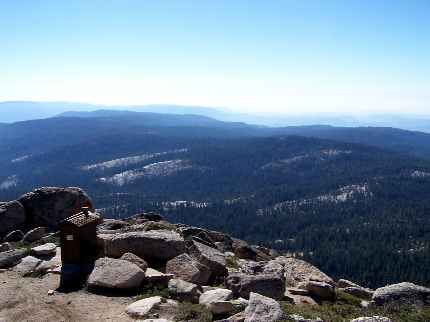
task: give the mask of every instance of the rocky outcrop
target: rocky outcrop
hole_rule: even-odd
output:
[[[171,279],[168,283],[168,290],[169,294],[172,298],[180,301],[184,301],[194,303],[198,303],[200,295],[203,293],[201,287],[195,284],[191,283],[178,279]]]
[[[148,265],[146,261],[141,258],[137,256],[132,253],[126,253],[122,255],[120,259],[128,261],[136,265],[141,269],[144,271],[146,271],[148,267]]]
[[[232,273],[225,279],[225,284],[228,289],[232,290],[235,296],[238,297],[249,298],[251,292],[257,293],[274,299],[282,299],[284,295],[285,291],[285,282],[282,276],[275,274],[266,274],[250,275],[242,273]]]
[[[205,266],[209,268],[211,275],[211,280],[215,280],[223,277],[227,275],[227,272],[225,255],[216,249],[199,242],[193,241],[188,244],[188,251],[192,257]]]
[[[55,227],[58,222],[66,218],[79,212],[82,207],[88,207],[93,211],[93,206],[91,200],[82,189],[73,187],[66,188],[50,187],[43,187],[35,190],[20,197],[18,200],[23,206],[25,210],[27,224],[33,226],[38,226]]]
[[[101,288],[129,290],[138,288],[141,284],[145,277],[145,272],[136,265],[128,261],[118,259],[106,258],[100,258],[95,263],[94,268],[88,279],[88,285],[90,289]]]
[[[249,298],[249,304],[245,311],[245,322],[279,322],[284,320],[285,316],[280,304],[276,301],[270,298],[261,295],[256,293],[251,293]]]
[[[26,256],[26,252],[25,251],[20,249],[15,249],[17,250],[12,250],[0,253],[0,269],[4,268],[8,268],[13,266],[20,262],[20,260]]]
[[[182,254],[168,261],[166,265],[166,273],[173,274],[177,278],[181,279],[188,282],[203,285],[207,284],[211,276],[211,272],[209,268],[187,254]]]
[[[131,317],[137,319],[141,319],[157,317],[157,319],[164,319],[172,321],[174,320],[176,313],[178,304],[176,301],[165,299],[159,296],[154,296],[156,297],[152,297],[140,300],[129,305],[126,309],[126,313]]]
[[[175,257],[185,252],[185,240],[177,233],[172,231],[160,230],[144,232],[145,231],[114,234],[104,234],[98,235],[99,243],[103,248],[105,256],[118,258],[119,257],[126,253],[132,253],[148,261],[153,260],[157,260],[166,261]]]
[[[381,305],[392,302],[399,302],[403,303],[416,305],[420,306],[425,305],[430,305],[430,289],[410,283],[405,282],[401,283],[378,288],[373,294],[372,301],[377,305]]]
[[[0,204],[0,223],[1,221],[0,230],[0,237],[4,236],[15,229],[20,228],[25,224],[26,219],[26,215],[25,210],[23,206],[20,202],[16,201],[9,202]]]

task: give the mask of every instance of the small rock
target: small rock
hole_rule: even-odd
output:
[[[5,236],[3,240],[6,242],[18,242],[22,240],[24,236],[24,233],[20,230],[14,230]]]
[[[155,314],[159,320],[161,317],[162,319],[173,320],[176,313],[177,306],[177,302],[172,300],[167,300],[159,296],[154,296],[156,297],[152,297],[140,300],[129,305],[126,309],[126,313],[133,318],[138,319],[153,318]]]
[[[361,317],[350,321],[353,322],[391,322],[391,319],[384,317],[376,316],[372,316],[374,317]]]
[[[31,230],[25,234],[22,240],[25,243],[31,243],[39,240],[44,236],[46,235],[47,231],[45,227],[38,227]]]
[[[25,251],[20,249],[15,249],[17,250],[12,250],[0,253],[0,268],[8,268],[13,266],[17,264],[20,260],[26,256],[26,252]]]
[[[53,290],[49,290],[47,294],[49,295],[47,296],[51,296],[55,294],[55,291]]]
[[[211,273],[208,267],[202,264],[198,261],[187,254],[182,254],[168,261],[166,265],[166,273],[172,274],[176,277],[183,280],[188,282],[197,284],[202,285],[206,284],[209,280]]]
[[[295,322],[322,322],[324,321],[319,318],[315,319],[307,319],[299,315],[290,315],[289,318],[289,320],[291,320]]]
[[[172,298],[177,299],[175,300],[190,302],[194,303],[198,303],[202,290],[198,285],[191,283],[178,279],[171,279],[168,283],[168,291]]]
[[[304,284],[303,288],[307,290],[311,296],[315,297],[318,299],[323,300],[327,300],[331,301],[335,299],[336,296],[335,289],[332,285],[329,284],[324,282],[309,281]]]
[[[204,305],[208,310],[217,315],[230,313],[235,310],[234,304],[230,301],[233,297],[232,291],[227,289],[216,289],[214,290],[208,291],[202,294],[199,299],[199,304]]]
[[[39,259],[32,256],[28,256],[23,258],[19,264],[15,267],[15,269],[21,276],[25,276],[30,275],[30,274],[35,272],[37,267],[37,266],[43,261]]]
[[[148,267],[148,265],[146,261],[141,258],[137,256],[132,253],[126,253],[122,255],[120,259],[128,261],[132,263],[133,263],[139,267],[144,271],[146,271]]]
[[[31,250],[33,254],[37,256],[42,256],[53,255],[57,252],[56,251],[57,246],[53,243],[47,243],[36,247],[33,247]]]
[[[238,297],[248,298],[251,292],[257,293],[271,298],[280,300],[284,297],[285,289],[285,282],[283,277],[278,274],[264,274],[250,275],[242,273],[232,273],[225,279],[225,284],[228,289],[232,290],[235,296]]]
[[[169,282],[175,276],[172,274],[165,274],[154,269],[150,268],[148,268],[145,273],[145,279],[147,283],[154,285],[160,285],[166,287],[167,287]]]
[[[285,296],[284,296],[287,301],[293,304],[298,306],[309,305],[318,305],[316,301],[309,296],[293,294],[287,290],[285,293]]]
[[[227,272],[225,255],[215,248],[210,247],[204,244],[194,241],[189,244],[188,250],[191,256],[205,266],[208,267],[211,273],[211,279],[216,280],[217,278],[221,278],[227,275]]]
[[[5,243],[0,244],[0,253],[3,252],[9,251],[13,249],[12,246],[9,242],[5,242]]]

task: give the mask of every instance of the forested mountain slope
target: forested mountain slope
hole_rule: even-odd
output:
[[[430,198],[430,161],[414,158],[411,153],[426,153],[428,143],[424,134],[388,129],[341,129],[321,127],[310,127],[283,129],[263,128],[240,123],[229,123],[193,116],[165,118],[155,114],[132,116],[108,116],[92,118],[64,117],[11,124],[0,128],[0,200],[10,200],[38,186],[80,186],[92,195],[96,205],[107,216],[124,217],[146,209],[155,208],[165,213],[171,220],[214,228],[254,242],[267,244],[282,251],[295,252],[316,263],[332,275],[346,277],[375,286],[388,281],[409,280],[429,285]],[[351,141],[369,141],[367,145],[339,141],[343,135]],[[389,149],[369,146],[373,143],[381,146],[390,141]],[[303,136],[331,136],[331,140]],[[406,153],[392,152],[404,149]]]

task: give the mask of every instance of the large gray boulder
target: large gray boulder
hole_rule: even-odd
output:
[[[26,252],[24,250],[18,249],[14,249],[16,250],[12,250],[0,253],[0,269],[4,268],[8,268],[13,266],[17,264],[20,260],[26,256]]]
[[[396,284],[383,287],[376,290],[373,295],[372,300],[376,305],[382,305],[386,303],[394,302],[398,302],[407,304],[411,304],[420,306],[425,305],[430,305],[430,289],[425,287],[419,286],[412,283],[403,282],[403,283]]]
[[[88,285],[90,289],[99,288],[117,289],[126,290],[135,289],[140,286],[145,277],[145,272],[136,265],[128,261],[118,259],[106,258],[100,258],[95,263],[94,269],[88,278]]]
[[[89,207],[92,212],[94,209],[91,201],[88,196],[82,189],[74,187],[65,188],[51,187],[43,187],[23,195],[18,200],[23,206],[25,210],[27,223],[33,226],[37,226],[56,227],[58,222],[66,218],[79,212],[82,207]]]
[[[175,257],[185,252],[185,241],[178,233],[166,230],[156,230],[145,232],[145,231],[114,234],[106,234],[98,235],[99,240],[99,244],[103,247],[105,256],[112,257],[120,257],[126,253],[132,253],[148,261],[155,260],[162,261],[166,261]]]
[[[191,283],[178,279],[171,279],[168,283],[168,291],[171,297],[176,300],[189,302],[194,303],[198,303],[200,295],[201,295],[202,291],[201,287],[195,284]]]
[[[225,279],[225,284],[228,289],[232,290],[235,296],[238,297],[249,298],[251,292],[260,294],[271,298],[280,300],[283,298],[285,291],[285,281],[283,277],[278,274],[266,274],[250,275],[242,273],[232,273]]]
[[[26,219],[26,215],[25,210],[23,206],[20,202],[16,201],[9,202],[0,204],[0,237],[4,236],[8,233],[14,230],[22,227],[25,223]]]
[[[245,311],[245,322],[279,322],[285,320],[285,315],[279,303],[272,299],[256,293],[251,293],[250,295],[249,304]]]
[[[192,242],[188,244],[188,251],[192,257],[193,257],[202,264],[207,267],[208,267],[211,273],[211,280],[215,280],[219,278],[227,275],[226,260],[225,255],[215,248],[210,247],[202,243],[196,241],[192,241]]]
[[[187,254],[182,254],[168,261],[166,265],[166,273],[173,274],[175,277],[191,283],[202,285],[206,285],[210,279],[211,273],[209,268]]]

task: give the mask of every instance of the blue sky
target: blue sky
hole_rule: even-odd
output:
[[[288,113],[319,112],[377,112],[426,113],[430,106],[430,1],[426,0],[362,0],[352,1],[310,0],[258,1],[152,1],[118,0],[52,1],[30,0],[26,1],[0,1],[0,100],[61,100],[108,104],[142,104],[167,103],[227,107],[243,111]]]

